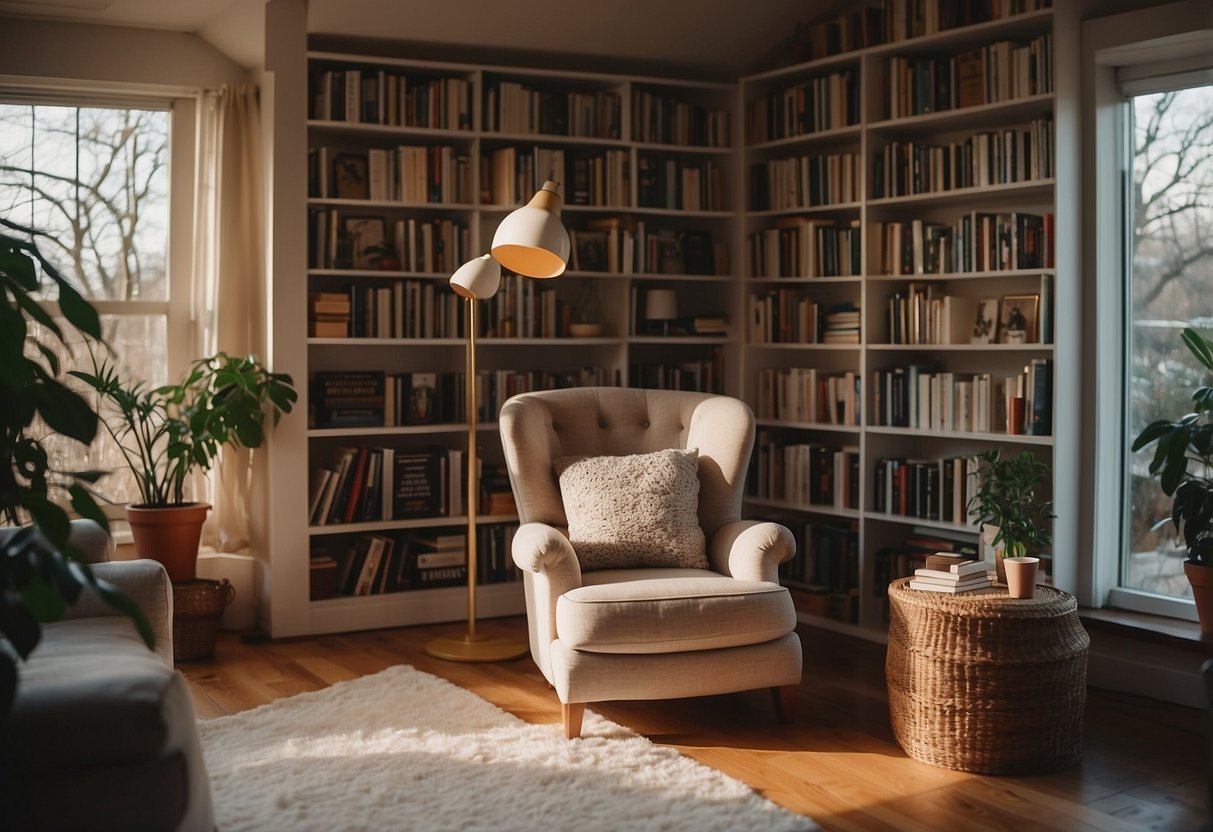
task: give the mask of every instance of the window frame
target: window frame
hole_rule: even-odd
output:
[[[1129,484],[1124,472],[1129,452],[1128,337],[1130,322],[1131,242],[1126,234],[1132,178],[1130,96],[1146,92],[1193,86],[1192,78],[1205,78],[1205,70],[1213,70],[1213,56],[1207,47],[1210,29],[1191,31],[1193,2],[1180,2],[1152,10],[1150,25],[1141,26],[1141,12],[1090,21],[1084,34],[1087,70],[1091,87],[1085,106],[1086,132],[1093,151],[1084,174],[1088,179],[1084,203],[1090,218],[1085,232],[1088,257],[1086,292],[1091,381],[1087,389],[1094,392],[1083,409],[1086,423],[1093,426],[1087,475],[1090,483],[1090,562],[1081,588],[1080,601],[1095,607],[1108,606],[1196,622],[1194,601],[1155,594],[1121,585],[1122,557],[1128,543],[1126,517],[1129,506]]]
[[[196,335],[194,238],[198,172],[197,145],[198,119],[202,90],[189,88],[113,84],[107,85],[63,85],[56,82],[41,83],[34,79],[0,76],[0,103],[20,104],[153,109],[169,112],[169,184],[166,265],[168,299],[129,301],[102,300],[90,301],[99,315],[133,316],[164,315],[166,321],[165,364],[168,381],[178,378],[185,373],[193,356]],[[125,525],[125,505],[106,504],[101,507],[113,524],[111,531],[119,544],[129,543],[129,531]],[[42,302],[42,306],[50,315],[59,315],[57,302]]]

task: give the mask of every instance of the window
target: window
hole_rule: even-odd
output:
[[[73,280],[101,314],[104,339],[123,375],[155,385],[165,382],[178,363],[179,339],[168,336],[171,329],[182,328],[178,310],[188,310],[188,264],[170,263],[173,204],[189,204],[192,194],[173,187],[173,162],[183,152],[174,138],[174,101],[67,100],[35,91],[0,91],[0,216],[48,234],[38,242],[43,254]],[[137,494],[113,440],[102,431],[87,454],[69,441],[54,445],[55,465],[68,470],[85,468],[115,471],[99,483],[99,491],[118,504]],[[65,368],[91,368],[88,348],[78,344],[70,356],[63,356]],[[53,309],[54,297],[42,298]],[[192,136],[185,150],[192,154]]]
[[[1190,605],[1174,602],[1192,597],[1182,566],[1186,553],[1171,523],[1154,530],[1157,521],[1170,516],[1171,501],[1148,471],[1149,452],[1134,454],[1126,448],[1145,425],[1159,418],[1174,419],[1190,411],[1193,388],[1207,382],[1206,374],[1180,341],[1180,333],[1188,325],[1213,335],[1213,85],[1201,73],[1133,79],[1149,73],[1138,70],[1121,83],[1126,131],[1126,165],[1124,225],[1125,251],[1125,391],[1124,526],[1116,603],[1142,610],[1195,618]]]

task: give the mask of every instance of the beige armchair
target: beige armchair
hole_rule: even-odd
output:
[[[729,397],[696,393],[615,388],[575,388],[517,395],[504,403],[499,418],[506,460],[522,524],[513,542],[513,558],[524,574],[531,654],[561,700],[566,737],[579,737],[585,704],[594,701],[679,698],[770,687],[780,721],[790,721],[802,667],[801,643],[795,632],[796,614],[788,590],[778,585],[778,565],[796,554],[792,533],[777,523],[740,520],[743,487],[754,438],[753,416],[746,404]],[[584,571],[568,535],[568,521],[554,464],[560,457],[646,454],[670,448],[698,450],[698,520],[706,541],[707,568],[633,568]]]

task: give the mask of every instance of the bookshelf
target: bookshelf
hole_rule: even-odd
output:
[[[906,539],[954,538],[977,546],[977,530],[954,518],[956,487],[966,476],[953,460],[996,446],[1014,454],[1023,448],[1052,464],[1055,509],[1052,581],[1066,588],[1075,582],[1077,492],[1073,384],[1078,364],[1077,228],[1077,68],[1062,52],[1077,43],[1077,21],[1069,9],[1031,8],[1009,17],[968,21],[947,17],[967,4],[892,2],[879,9],[844,14],[808,27],[809,60],[740,79],[746,133],[741,154],[746,187],[741,223],[746,261],[739,270],[748,316],[742,339],[742,394],[758,414],[759,457],[748,493],[746,514],[780,519],[798,533],[807,571],[788,576],[803,620],[880,640],[886,630],[881,590]],[[1045,423],[1039,431],[1007,432],[1003,386],[1027,369]],[[797,396],[816,383],[823,394],[835,378],[855,379],[860,415],[855,424],[824,410],[809,415]],[[861,329],[854,343],[817,343],[831,311],[857,311]],[[887,478],[914,476],[913,505],[896,502]],[[828,484],[858,496],[806,492],[824,468]],[[995,317],[993,339],[973,338],[978,315]],[[892,418],[892,384],[913,412]],[[858,159],[856,173],[839,160]],[[1010,316],[1022,304],[1026,322]]]
[[[465,594],[456,586],[418,588],[400,575],[385,573],[393,548],[363,558],[382,557],[375,580],[339,574],[361,540],[435,539],[465,533],[466,521],[450,479],[466,449],[466,426],[458,404],[465,345],[462,309],[446,280],[462,262],[487,250],[495,226],[549,177],[561,181],[574,255],[564,276],[552,282],[506,277],[498,295],[479,309],[480,455],[487,466],[501,461],[495,410],[510,393],[543,387],[589,384],[702,387],[736,394],[740,358],[733,312],[737,179],[737,85],[401,58],[399,50],[380,42],[304,35],[306,60],[278,70],[270,101],[277,163],[293,165],[295,195],[276,196],[275,240],[296,239],[297,249],[276,245],[276,275],[291,261],[306,275],[273,290],[276,349],[297,379],[308,379],[309,422],[281,435],[307,453],[271,462],[272,476],[292,481],[275,489],[291,522],[277,523],[271,557],[264,559],[261,589],[273,637],[452,621],[465,617]],[[386,461],[430,450],[443,458],[447,500],[436,511],[391,518]],[[371,372],[394,404],[372,405],[368,423],[343,410],[339,390],[327,402],[316,381]],[[481,584],[477,599],[481,616],[524,611],[521,581]],[[477,520],[487,559],[505,555],[516,515],[485,510]],[[403,413],[419,375],[454,380],[439,384],[437,417],[413,424]],[[363,488],[334,486],[333,502],[362,495],[347,511],[323,510],[325,468],[355,470],[366,456]],[[657,330],[642,300],[653,289],[674,292],[676,315]],[[284,126],[301,125],[303,145]]]

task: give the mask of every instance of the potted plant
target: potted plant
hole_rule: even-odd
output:
[[[1006,582],[1006,558],[1038,558],[1041,551],[1051,543],[1052,502],[1038,496],[1037,489],[1049,477],[1049,467],[1025,449],[1015,456],[1004,457],[999,449],[993,448],[979,455],[976,491],[969,500],[967,508],[971,519],[979,525],[996,554],[996,565],[999,581]]]
[[[39,288],[38,268],[58,286],[60,311],[67,323],[88,338],[100,339],[100,322],[96,311],[39,252],[34,231],[0,218],[0,403],[0,518],[7,525],[31,524],[0,544],[0,633],[13,650],[0,649],[0,722],[11,711],[18,681],[17,661],[26,659],[41,640],[41,623],[57,620],[87,585],[119,611],[131,617],[149,648],[155,645],[150,624],[138,606],[108,583],[97,578],[69,542],[70,517],[55,493],[65,494],[75,512],[108,528],[108,522],[92,496],[91,487],[104,473],[96,471],[62,472],[52,468],[37,420],[55,432],[88,446],[97,432],[98,416],[85,399],[59,381],[61,364],[59,351],[68,352],[63,327],[41,307],[34,296]]]
[[[1154,456],[1149,467],[1149,475],[1158,477],[1163,492],[1172,499],[1172,514],[1155,524],[1155,530],[1173,522],[1189,553],[1183,567],[1192,589],[1202,632],[1213,632],[1213,481],[1210,477],[1213,463],[1213,425],[1208,414],[1213,408],[1213,387],[1205,385],[1197,388],[1192,395],[1193,411],[1174,421],[1159,419],[1146,426],[1136,438],[1131,446],[1134,453],[1156,444]],[[1183,342],[1205,370],[1213,370],[1213,344],[1191,328],[1186,328],[1181,336]]]
[[[202,525],[210,506],[186,498],[186,483],[195,471],[207,472],[215,465],[223,446],[257,448],[263,443],[266,410],[272,411],[274,422],[291,410],[298,396],[288,375],[269,372],[254,356],[234,357],[222,352],[194,362],[182,382],[152,388],[141,382],[123,383],[111,361],[94,362],[94,373],[71,372],[99,393],[109,410],[100,420],[118,445],[135,478],[141,501],[126,508],[137,554],[162,561],[173,581],[193,580]]]

